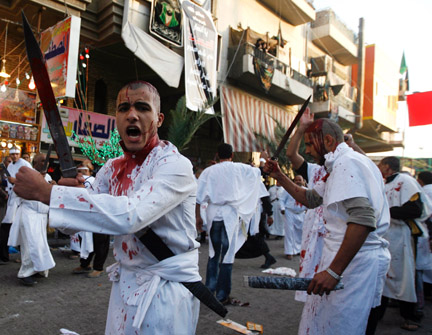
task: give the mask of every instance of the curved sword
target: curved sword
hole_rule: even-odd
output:
[[[27,55],[38,92],[49,128],[59,160],[62,174],[64,178],[76,178],[77,172],[70,149],[56,101],[51,85],[49,76],[46,67],[44,58],[40,49],[39,45],[34,36],[30,26],[23,11],[22,12],[23,25]]]

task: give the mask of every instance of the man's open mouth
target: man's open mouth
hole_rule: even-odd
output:
[[[139,128],[135,126],[129,126],[128,128],[127,126],[126,132],[129,137],[139,137],[141,134],[141,132]]]

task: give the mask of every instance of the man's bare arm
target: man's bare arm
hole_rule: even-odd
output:
[[[300,121],[296,131],[294,135],[292,136],[288,145],[286,153],[293,166],[294,169],[298,169],[304,163],[304,159],[299,153],[300,144],[303,136],[308,126],[312,123],[314,119],[314,115],[311,113],[308,107],[300,119]]]
[[[306,196],[306,189],[297,185],[290,180],[292,179],[289,178],[281,171],[277,161],[271,160],[267,160],[264,168],[264,172],[268,173],[272,178],[276,179],[279,183],[293,198],[307,207],[308,207],[308,202]]]
[[[196,215],[196,227],[199,233],[203,231],[203,221],[201,217],[200,208],[200,204],[196,203],[195,213]]]
[[[352,135],[348,133],[344,135],[344,139],[345,143],[353,149],[353,150],[358,152],[364,155],[366,155],[366,154],[354,141],[354,139]]]
[[[354,223],[348,223],[347,229],[343,240],[341,246],[329,267],[329,269],[341,276],[343,272],[360,249],[365,241],[368,235],[374,228]],[[322,271],[315,275],[307,290],[308,294],[318,294],[323,295],[324,293],[329,294],[333,288],[337,285],[338,281],[334,278],[326,271]]]

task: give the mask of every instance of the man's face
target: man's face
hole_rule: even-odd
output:
[[[13,163],[17,162],[20,157],[20,154],[18,153],[13,153],[11,154],[10,155],[10,156],[12,160]]]
[[[6,158],[4,162],[4,163],[6,167],[11,163],[12,163],[12,160],[10,156]]]
[[[117,110],[116,117],[118,130],[121,137],[127,150],[134,152],[143,149],[150,139],[157,134],[157,128],[161,126],[164,116],[156,109],[155,98],[153,93],[149,89],[144,86],[136,89],[125,88],[120,91],[117,98]]]
[[[40,172],[46,172],[42,170],[45,168],[44,167],[45,159],[45,155],[38,155],[34,158],[33,163],[33,165],[34,169]]]
[[[390,168],[388,164],[384,164],[382,161],[378,164],[378,167],[383,177],[384,178],[385,178],[393,174],[393,172]]]
[[[297,175],[296,177],[295,175],[294,182],[295,184],[299,186],[304,186],[304,181],[302,176],[301,175]]]
[[[304,136],[305,149],[305,153],[313,157],[316,162],[321,165],[325,164],[324,163],[324,157],[319,154],[316,150],[314,145],[313,144],[312,139],[310,133],[305,133]]]

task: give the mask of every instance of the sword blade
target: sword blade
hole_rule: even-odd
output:
[[[311,96],[309,96],[307,100],[306,100],[297,114],[295,118],[288,129],[278,146],[277,149],[271,159],[276,161],[280,154],[288,140],[298,122],[306,109],[311,98]]]
[[[0,163],[0,168],[3,170],[7,177],[10,177],[11,176],[6,167],[4,164],[5,163]]]
[[[35,38],[23,11],[22,12],[23,26],[27,55],[35,82],[37,88],[44,112],[59,160],[63,177],[70,178],[74,178],[77,174],[77,172],[69,146],[62,122],[55,97],[53,92],[43,56],[38,43]]]
[[[244,286],[255,288],[279,289],[284,290],[295,290],[306,291],[309,285],[313,278],[301,278],[281,277],[259,276],[244,276]],[[339,290],[344,288],[343,282],[339,282],[333,290]]]
[[[52,144],[49,144],[49,146],[46,156],[43,169],[42,171],[46,173],[48,169],[50,157],[52,149]]]

